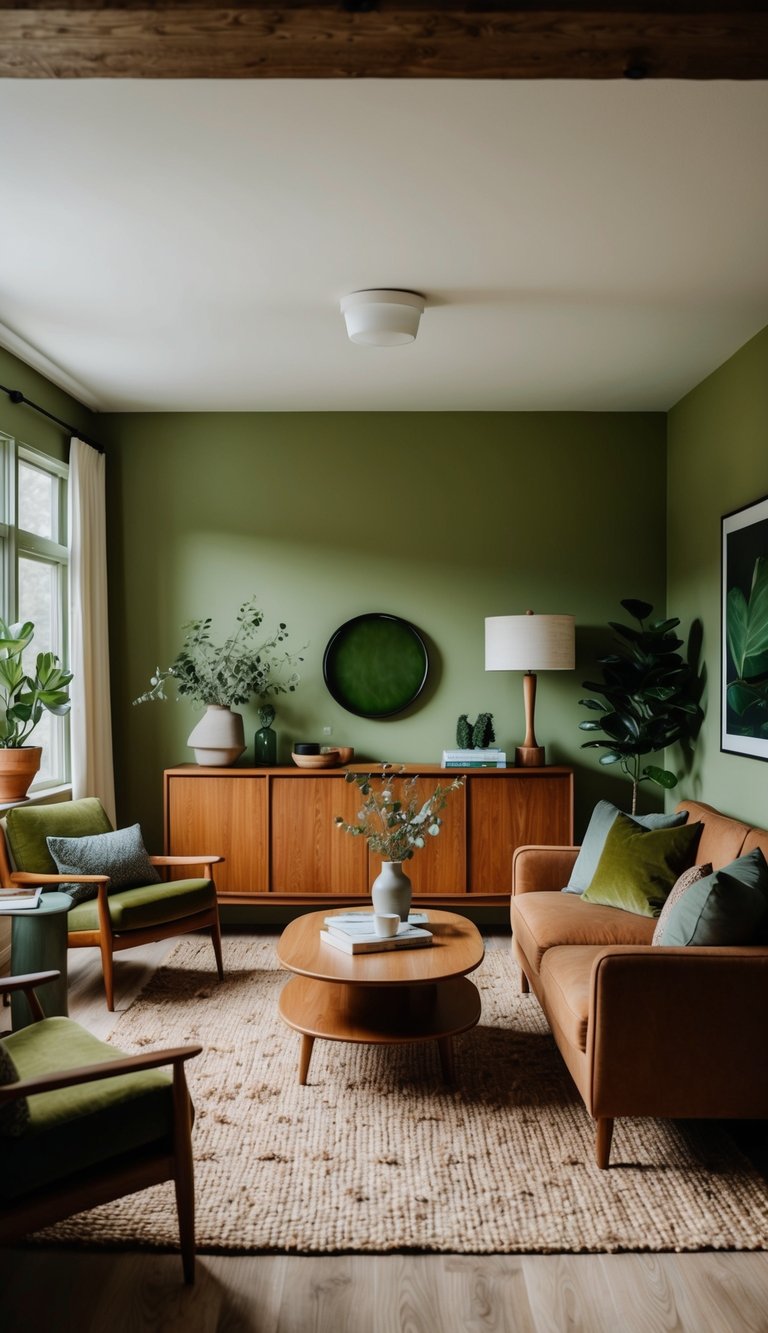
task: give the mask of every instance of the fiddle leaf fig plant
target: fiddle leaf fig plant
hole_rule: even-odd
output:
[[[640,765],[644,756],[658,752],[691,734],[701,717],[697,696],[697,681],[694,671],[678,652],[684,642],[674,633],[680,622],[677,618],[651,620],[653,605],[634,599],[625,599],[620,604],[637,623],[637,627],[609,621],[617,646],[616,651],[598,660],[603,670],[603,681],[583,681],[584,688],[603,698],[588,697],[579,701],[582,706],[600,715],[599,719],[580,721],[579,726],[582,731],[605,733],[606,739],[585,741],[581,748],[599,748],[605,750],[599,761],[604,766],[618,764],[632,783],[632,813],[636,812],[638,788],[645,780],[669,790],[677,785],[677,775],[656,765]]]
[[[34,623],[20,622],[9,625],[0,617],[0,748],[13,749],[24,747],[46,710],[57,717],[69,713],[70,705],[68,687],[74,677],[61,667],[60,659],[51,652],[38,652],[33,674],[28,674],[22,663],[22,655],[34,637]]]

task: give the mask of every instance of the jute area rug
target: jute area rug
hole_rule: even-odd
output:
[[[593,1125],[575,1092],[534,997],[518,995],[516,969],[505,947],[491,949],[473,978],[482,992],[481,1026],[456,1039],[457,1088],[450,1092],[442,1085],[435,1046],[369,1047],[317,1041],[307,1087],[297,1084],[298,1034],[282,1025],[276,1003],[287,976],[276,964],[273,935],[225,939],[226,979],[220,986],[212,975],[210,941],[191,936],[177,944],[166,964],[114,1028],[110,1041],[128,1051],[200,1041],[205,1052],[186,1066],[197,1114],[194,1132],[198,1242],[201,1252],[370,1252],[526,1253],[763,1249],[768,1241],[768,1192],[762,1180],[716,1125],[622,1119],[615,1129],[612,1169],[600,1172],[593,1164]],[[177,1229],[172,1185],[162,1185],[71,1219],[46,1233],[46,1238],[97,1246],[177,1246]]]

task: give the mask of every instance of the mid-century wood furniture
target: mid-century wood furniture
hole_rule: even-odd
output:
[[[454,1073],[452,1036],[475,1026],[482,1012],[478,991],[465,975],[479,966],[485,954],[482,939],[476,927],[465,917],[438,910],[429,910],[425,927],[433,933],[434,944],[424,947],[350,956],[320,939],[326,912],[306,913],[289,924],[278,941],[277,954],[282,965],[295,974],[280,993],[279,1012],[286,1023],[301,1033],[299,1083],[306,1084],[314,1039],[375,1044],[391,1044],[437,1041],[444,1080],[452,1084]]]
[[[175,871],[193,866],[202,870],[201,878],[180,878],[108,893],[109,880],[107,875],[79,875],[76,882],[96,885],[98,898],[73,905],[67,915],[67,947],[96,947],[100,949],[108,1010],[114,1011],[114,952],[203,929],[210,930],[219,978],[223,978],[220,920],[212,866],[222,860],[221,855],[204,855],[190,851],[184,856],[150,856],[151,865]],[[0,882],[3,886],[20,885],[54,886],[72,882],[73,874],[60,875],[46,843],[46,836],[76,837],[104,833],[112,828],[97,798],[85,798],[75,801],[28,807],[14,807],[5,819],[5,836],[0,836]]]
[[[35,985],[53,981],[55,973],[0,978],[0,990],[26,993],[36,1021],[21,1031],[4,1037],[3,1045],[15,1065],[19,1079],[0,1085],[0,1110],[23,1098],[29,1107],[27,1128],[0,1126],[3,1168],[0,1174],[0,1243],[5,1243],[76,1213],[170,1179],[175,1185],[184,1279],[193,1283],[195,1261],[193,1160],[191,1142],[191,1107],[183,1063],[203,1050],[199,1045],[128,1055],[101,1041],[67,1017],[46,1018],[35,995]],[[172,1077],[160,1069],[171,1065]]]
[[[226,859],[216,879],[221,903],[317,904],[319,900],[366,901],[381,859],[369,854],[366,841],[341,832],[333,822],[336,814],[353,821],[361,800],[358,786],[344,780],[345,769],[304,770],[293,767],[257,768],[213,768],[185,765],[164,772],[165,847],[168,854],[183,855],[200,845],[216,846]],[[465,787],[451,795],[442,813],[443,827],[426,852],[417,854],[407,865],[416,901],[447,906],[507,905],[511,890],[512,858],[517,846],[542,843],[570,845],[573,837],[573,772],[565,767],[447,770],[434,765],[403,765],[406,775],[419,774],[425,797],[439,781],[447,785],[457,772],[465,776]],[[351,771],[377,773],[380,765],[350,765]]]

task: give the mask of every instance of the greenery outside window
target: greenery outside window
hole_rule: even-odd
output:
[[[0,434],[0,602],[4,618],[10,623],[21,619],[33,621],[36,635],[24,654],[24,668],[31,671],[38,652],[53,651],[66,663],[68,659],[67,595],[68,589],[67,500],[68,466],[7,436]],[[70,779],[69,717],[56,717],[46,712],[34,732],[32,743],[43,747],[41,768],[31,790],[40,791],[66,783]]]

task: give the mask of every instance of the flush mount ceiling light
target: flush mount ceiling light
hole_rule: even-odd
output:
[[[390,346],[408,343],[414,340],[418,330],[420,317],[425,307],[425,298],[417,292],[386,289],[372,289],[353,292],[341,300],[340,307],[345,318],[348,336],[355,343],[379,346]]]

